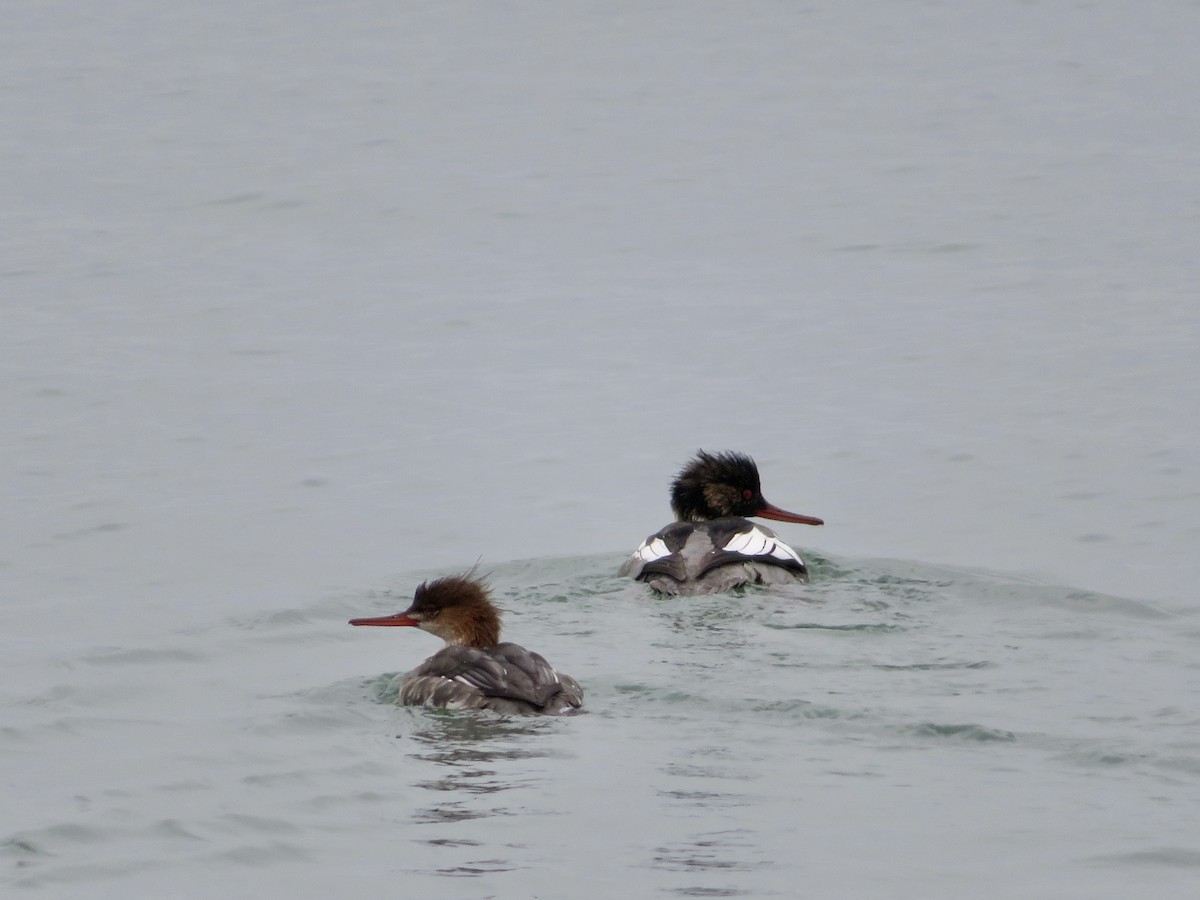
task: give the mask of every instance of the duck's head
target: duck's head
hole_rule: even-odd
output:
[[[823,526],[823,519],[788,512],[769,503],[762,495],[758,469],[752,458],[745,454],[736,452],[711,453],[701,450],[680,471],[671,484],[672,508],[678,520],[696,522],[729,516],[748,517],[754,516],[787,522]]]
[[[499,612],[490,600],[488,587],[483,579],[470,572],[463,575],[449,576],[423,583],[416,589],[412,603],[406,611],[389,616],[350,619],[349,624],[359,626],[401,626],[416,627],[442,638],[448,643],[490,648],[499,642],[500,628]]]

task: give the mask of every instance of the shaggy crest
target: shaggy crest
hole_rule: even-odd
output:
[[[421,623],[421,628],[441,637],[449,643],[488,648],[499,643],[501,625],[498,611],[490,599],[488,586],[483,576],[476,576],[473,569],[463,575],[447,576],[423,583],[416,589],[412,604],[404,614]]]
[[[671,484],[672,508],[679,521],[704,521],[727,516],[752,516],[766,504],[762,496],[758,469],[752,458],[745,454],[734,451],[711,453],[700,449],[696,456],[683,467]]]

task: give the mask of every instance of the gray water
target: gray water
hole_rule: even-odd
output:
[[[7,890],[42,897],[380,896],[1193,897],[1200,881],[1197,580],[1200,575],[1200,295],[1200,79],[1197,4],[344,4],[65,2],[6,9],[0,35],[0,593],[0,857]],[[811,586],[660,601],[613,575],[624,553],[668,520],[666,481],[697,446],[753,453],[769,500],[829,523],[781,532],[815,564]],[[403,609],[420,579],[466,568],[481,559],[507,612],[505,631],[584,683],[589,714],[566,721],[510,720],[395,708],[393,677],[437,649],[427,634],[349,629],[346,618]]]

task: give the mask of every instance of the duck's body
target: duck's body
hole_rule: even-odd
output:
[[[577,712],[582,705],[582,690],[575,680],[554,670],[542,656],[513,643],[504,642],[488,648],[481,648],[458,645],[447,646],[423,662],[406,677],[399,692],[399,702],[405,705],[421,705],[471,709],[487,709],[508,714],[538,714],[559,715]]]
[[[485,583],[466,575],[443,578],[419,586],[409,609],[397,615],[349,620],[351,625],[402,626],[417,627],[442,637],[448,645],[415,668],[403,681],[398,698],[403,705],[423,705],[465,709],[487,709],[506,714],[569,715],[582,708],[583,691],[574,679],[553,669],[542,656],[511,642],[499,643],[499,614],[490,601]]]
[[[642,581],[663,594],[694,595],[722,592],[750,584],[777,584],[808,580],[808,570],[800,556],[770,529],[744,518],[751,515],[817,526],[824,523],[821,519],[791,513],[769,504],[762,495],[757,467],[749,456],[737,453],[710,454],[702,451],[683,468],[672,484],[672,507],[678,520],[645,539],[617,573]]]
[[[675,522],[648,537],[622,566],[618,573],[644,582],[661,593],[673,595],[695,595],[724,592],[749,584],[780,584],[808,580],[807,567],[797,553],[779,539],[771,529],[740,517],[724,517],[702,523]]]

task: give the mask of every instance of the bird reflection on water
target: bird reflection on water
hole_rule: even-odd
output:
[[[528,811],[486,804],[478,798],[501,795],[509,791],[533,786],[538,780],[536,768],[519,765],[522,760],[541,759],[557,755],[542,738],[553,730],[553,722],[525,717],[503,717],[458,710],[422,709],[411,712],[416,728],[402,736],[408,756],[434,766],[433,770],[423,767],[423,774],[433,776],[414,781],[413,786],[442,794],[432,805],[414,810],[414,820],[428,824],[454,822],[497,816],[506,816]]]
[[[411,838],[429,849],[421,854],[432,864],[422,871],[436,876],[479,877],[525,868],[528,849],[520,844],[494,840],[499,832],[488,820],[504,817],[525,817],[546,812],[537,801],[539,777],[545,762],[525,763],[561,755],[552,748],[549,740],[554,730],[554,720],[521,716],[508,717],[477,711],[431,708],[412,708],[399,712],[405,722],[402,733],[397,734],[398,746],[411,761],[413,772],[411,787],[433,792],[431,803],[412,806],[408,821],[417,827]]]

